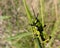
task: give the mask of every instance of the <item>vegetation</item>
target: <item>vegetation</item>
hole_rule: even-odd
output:
[[[31,8],[32,8],[32,11],[30,9],[27,3],[27,0],[20,0],[20,3],[19,0],[16,1],[16,0],[11,0],[9,1],[7,0],[5,1],[5,4],[4,3],[2,3],[2,1],[0,1],[2,5],[1,6],[0,9],[5,11],[0,11],[0,12],[2,12],[2,13],[0,13],[1,15],[0,15],[0,20],[2,20],[2,22],[4,22],[4,24],[3,23],[1,28],[3,29],[4,34],[3,35],[6,36],[3,39],[6,40],[6,42],[9,42],[4,46],[5,48],[9,48],[9,45],[10,45],[10,47],[12,47],[12,48],[54,48],[53,44],[54,45],[54,42],[56,40],[60,42],[60,35],[59,32],[60,30],[59,30],[60,28],[59,27],[60,27],[60,22],[59,21],[60,20],[60,17],[59,16],[60,16],[59,11],[60,9],[59,9],[59,5],[58,4],[60,4],[60,2],[58,3],[59,0],[56,0],[57,1],[53,0],[53,1],[50,1],[50,2],[46,0],[45,2],[44,0],[39,0],[39,7],[37,7],[38,8],[39,12],[35,14],[35,12],[33,6]],[[48,12],[46,2],[48,5],[50,5],[48,9],[51,9]],[[60,45],[57,46],[57,48],[59,48],[60,47]],[[2,28],[2,27],[5,27],[5,28]],[[6,23],[5,23],[6,20]],[[55,43],[56,46],[56,43]],[[4,6],[6,6],[4,7]],[[22,9],[22,8],[24,8]],[[25,13],[25,12],[27,12]],[[36,14],[38,14],[36,15]],[[50,18],[50,17],[52,17]],[[5,25],[3,26],[3,25]],[[58,36],[56,37],[56,36]],[[4,1],[4,0],[3,0]],[[49,2],[49,3],[48,2]],[[50,4],[49,4],[50,3]],[[58,10],[59,9],[59,10]],[[22,11],[21,10],[22,10]],[[51,21],[51,22],[50,21]],[[51,23],[52,22],[52,23]],[[50,23],[51,23],[51,24]],[[1,31],[2,32],[2,31]]]

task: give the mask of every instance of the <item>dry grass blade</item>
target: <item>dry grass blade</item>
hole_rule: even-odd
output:
[[[51,45],[54,41],[55,36],[57,32],[56,31],[58,27],[59,22],[58,15],[57,4],[58,0],[53,0],[54,5],[55,9],[55,11],[56,21],[52,31],[50,32],[52,32],[51,35],[52,37],[49,43],[48,42],[48,47],[51,48]]]

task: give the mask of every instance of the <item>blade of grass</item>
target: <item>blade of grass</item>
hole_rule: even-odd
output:
[[[20,39],[24,37],[32,35],[32,33],[30,32],[25,32],[21,33],[16,35],[17,36],[7,38],[7,40],[13,40],[19,38]]]
[[[38,40],[38,38],[34,40],[35,48],[42,48],[42,46],[40,42],[40,40]]]
[[[23,0],[23,3],[27,14],[28,20],[29,18],[29,23],[32,23],[32,20],[33,16],[30,10],[29,9],[29,8],[26,3],[26,0]]]
[[[49,43],[48,42],[48,47],[51,48],[51,46],[54,41],[55,36],[57,32],[56,31],[58,28],[59,20],[58,15],[57,4],[57,0],[56,1],[54,0],[53,1],[55,9],[55,11],[56,21],[52,31],[51,30],[52,34],[51,35],[52,37]]]
[[[11,16],[0,16],[0,20],[1,18],[2,20],[11,18]]]
[[[44,8],[45,8],[44,4],[44,0],[40,0],[40,4],[39,15],[39,19],[42,25],[43,27],[44,25]],[[43,34],[44,37],[46,33],[45,31],[42,32]],[[45,48],[45,44],[43,42],[42,44],[44,48]]]
[[[40,0],[40,7],[41,5],[40,10],[39,14],[40,12],[40,15],[39,15],[42,22],[41,21],[43,27],[44,25],[44,0]]]

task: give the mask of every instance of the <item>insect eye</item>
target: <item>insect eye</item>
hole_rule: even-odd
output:
[[[51,39],[51,36],[48,37]]]
[[[46,27],[46,25],[43,26]]]
[[[38,36],[37,33],[36,36]]]

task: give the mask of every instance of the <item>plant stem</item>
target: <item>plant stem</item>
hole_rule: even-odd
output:
[[[40,0],[41,9],[40,7],[40,9],[41,15],[40,15],[42,19],[42,26],[44,26],[44,19],[43,21],[44,17],[44,0]]]

